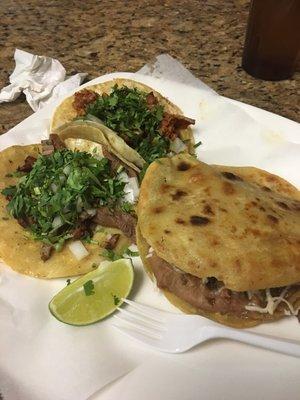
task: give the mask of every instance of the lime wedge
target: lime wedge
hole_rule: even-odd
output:
[[[133,282],[133,268],[130,259],[120,259],[113,262],[106,261],[102,262],[96,270],[90,272],[71,283],[54,296],[49,304],[49,308],[54,317],[63,322],[68,324],[81,326],[94,323],[104,318],[112,313],[122,302],[121,298],[126,298],[130,292]]]

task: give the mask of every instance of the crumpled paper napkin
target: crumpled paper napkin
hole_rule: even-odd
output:
[[[0,103],[14,101],[23,92],[31,108],[35,111],[39,110],[48,103],[66,94],[80,85],[87,74],[85,73],[78,73],[66,79],[66,70],[58,60],[44,56],[35,55],[16,48],[14,55],[15,63],[15,68],[9,78],[10,84],[0,91]]]

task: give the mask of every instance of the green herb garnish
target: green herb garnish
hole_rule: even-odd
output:
[[[122,211],[129,213],[133,211],[134,209],[133,204],[129,202],[126,201],[122,203],[121,206]]]
[[[201,145],[202,145],[202,143],[200,140],[199,142],[195,143],[193,147],[195,148],[195,149]]]
[[[25,173],[21,171],[14,171],[16,172],[8,173],[4,176],[6,177],[21,177],[25,175]]]
[[[122,87],[115,85],[110,93],[99,97],[93,102],[87,106],[86,112],[100,119],[104,124],[117,133],[124,139],[127,144],[133,148],[149,163],[158,158],[164,157],[168,154],[170,145],[170,140],[160,134],[159,130],[164,111],[163,106],[159,105],[153,105],[150,110],[146,100],[147,93],[134,88]]]
[[[124,253],[125,254],[131,257],[137,257],[139,256],[139,252],[137,250],[136,252],[131,250],[128,248],[127,248]]]
[[[67,280],[66,283],[67,281],[67,286],[71,284],[71,279],[67,279]]]
[[[112,294],[114,303],[115,307],[116,306],[122,301],[120,299],[117,295],[113,294]]]
[[[122,258],[122,256],[116,253],[112,250],[108,249],[104,249],[101,255],[111,261],[115,261]]]
[[[86,296],[94,295],[95,294],[94,285],[94,284],[92,280],[89,280],[83,284],[84,291]]]
[[[72,232],[80,220],[79,216],[82,212],[102,206],[113,208],[119,204],[120,200],[124,195],[124,189],[125,183],[112,174],[109,162],[106,158],[98,159],[85,152],[73,152],[67,149],[59,150],[48,156],[39,156],[32,170],[20,179],[18,185],[8,187],[2,190],[2,194],[11,198],[7,206],[9,213],[15,218],[24,220],[28,229],[32,234],[34,238],[48,244],[55,245],[56,250],[60,250],[66,239],[72,238]]]

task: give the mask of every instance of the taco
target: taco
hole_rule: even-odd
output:
[[[189,155],[179,155],[172,158],[165,158],[151,164],[142,182],[137,210],[138,219],[137,244],[144,266],[170,301],[185,312],[199,314],[226,325],[241,328],[253,326],[263,322],[276,320],[288,315],[300,316],[300,197],[297,189],[281,178],[256,168],[246,167],[211,166],[199,161]]]
[[[136,220],[134,212],[134,199],[131,179],[129,175],[130,167],[119,160],[106,144],[94,143],[85,139],[67,138],[64,142],[56,135],[50,135],[50,140],[42,141],[42,145],[12,146],[0,152],[0,180],[1,184],[0,205],[0,258],[15,271],[41,278],[56,278],[83,274],[91,270],[107,257],[113,257],[115,253],[122,255],[128,246],[135,241],[135,230]]]
[[[59,128],[70,121],[80,119],[93,121],[99,127],[110,142],[111,146],[124,156],[128,155],[128,147],[134,150],[136,154],[135,164],[140,168],[145,167],[158,158],[168,156],[181,152],[194,153],[194,144],[193,135],[190,125],[195,124],[194,120],[183,116],[180,109],[160,94],[144,84],[129,79],[117,79],[88,87],[76,93],[62,102],[57,108],[53,116],[51,124],[51,131],[59,134]]]

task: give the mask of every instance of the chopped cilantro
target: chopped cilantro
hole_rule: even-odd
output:
[[[121,300],[120,299],[117,295],[113,294],[112,293],[114,304],[116,307],[119,303],[120,305]]]
[[[71,280],[70,279],[66,279],[68,280],[65,282],[67,282],[67,286],[71,284]]]
[[[25,173],[21,171],[14,171],[16,172],[8,173],[4,176],[6,177],[21,177],[25,175]]]
[[[129,213],[133,211],[134,207],[133,209],[133,204],[129,202],[125,201],[127,202],[123,202],[121,205],[122,212],[123,211]]]
[[[102,253],[102,256],[106,258],[111,261],[115,261],[122,258],[122,256],[116,253],[112,250],[108,249],[104,249]]]
[[[82,240],[84,242],[90,244],[94,244],[98,245],[99,243],[99,241],[92,239],[90,235],[85,236]]]
[[[201,144],[202,146],[202,142],[200,141],[194,144],[194,148],[196,148],[200,146]]]
[[[94,295],[95,294],[94,285],[94,284],[92,280],[89,280],[83,284],[84,291],[86,296]]]
[[[106,158],[96,159],[90,154],[83,152],[73,152],[63,148],[47,156],[40,155],[34,165],[32,170],[20,179],[17,185],[8,187],[2,190],[2,194],[11,198],[7,206],[9,213],[14,217],[28,222],[28,230],[32,233],[34,238],[48,244],[54,245],[56,250],[60,250],[66,239],[72,238],[72,232],[80,220],[79,216],[84,211],[104,205],[113,208],[119,204],[120,200],[124,195],[124,183],[113,173]],[[58,225],[53,222],[58,219],[62,222]]]
[[[131,250],[128,248],[127,248],[124,253],[125,254],[131,257],[137,257],[139,256],[139,252],[137,250],[136,252]]]
[[[164,111],[163,106],[159,105],[153,105],[151,109],[148,107],[146,99],[147,93],[134,88],[122,87],[115,85],[110,93],[99,97],[93,102],[88,105],[86,110],[87,114],[95,116],[101,120],[104,124],[117,133],[124,139],[127,144],[133,148],[149,163],[158,158],[166,156],[169,152],[170,140],[160,134],[159,130]]]
[[[140,183],[141,183],[143,179],[147,169],[149,165],[148,163],[145,163],[140,172],[138,178]]]

